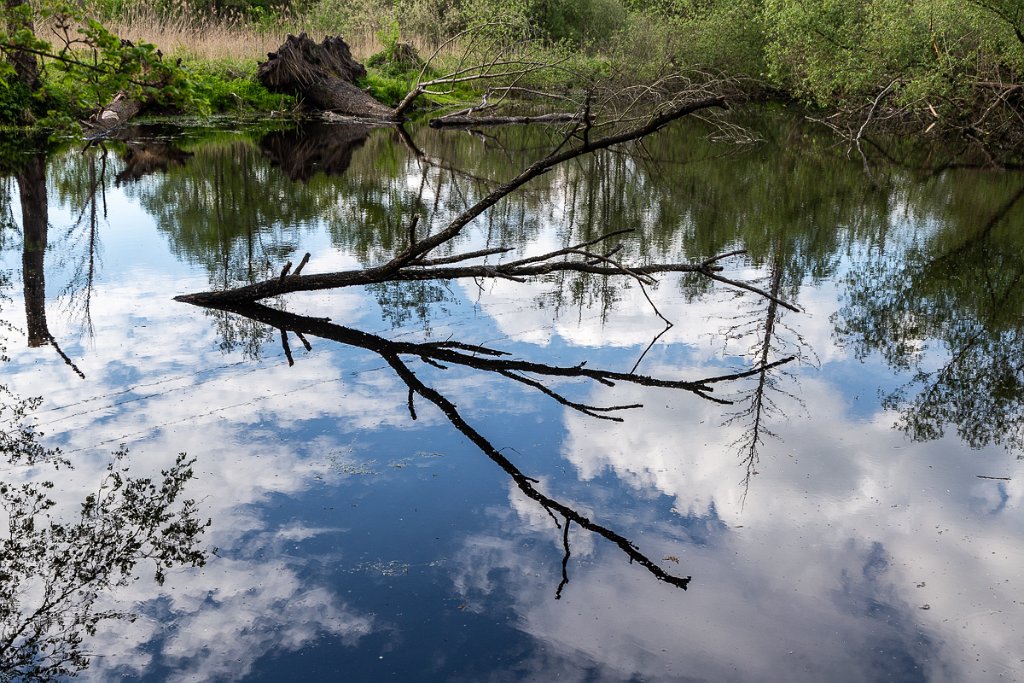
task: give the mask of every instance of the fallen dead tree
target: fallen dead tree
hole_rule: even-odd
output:
[[[618,256],[621,245],[608,246],[631,230],[618,230],[543,254],[490,263],[486,260],[508,254],[512,249],[504,246],[439,255],[437,249],[453,243],[473,220],[532,180],[575,158],[641,139],[694,112],[727,107],[723,96],[691,96],[672,100],[645,116],[634,111],[616,120],[595,122],[584,116],[568,125],[564,136],[551,152],[487,193],[438,230],[417,231],[421,216],[413,215],[407,221],[408,243],[387,262],[356,270],[303,274],[312,256],[307,252],[294,270],[288,261],[278,276],[237,288],[180,295],[176,300],[238,316],[277,329],[289,365],[296,363],[289,342],[290,335],[311,351],[310,337],[318,337],[378,354],[408,389],[407,407],[412,420],[417,419],[417,399],[435,406],[471,443],[508,474],[520,492],[543,508],[558,528],[564,551],[561,580],[554,596],[559,598],[568,581],[571,525],[605,539],[658,580],[686,590],[691,579],[668,571],[626,537],[544,491],[540,481],[525,474],[507,455],[465,419],[454,402],[423,379],[415,364],[441,372],[454,367],[489,373],[528,390],[536,390],[571,411],[602,420],[622,421],[622,413],[643,407],[638,403],[604,405],[572,399],[558,384],[572,379],[609,386],[629,385],[690,392],[699,398],[721,404],[732,403],[728,398],[714,395],[715,387],[763,374],[794,359],[790,356],[756,368],[694,380],[669,378],[615,370],[579,365],[555,365],[515,358],[490,346],[455,341],[419,342],[392,340],[319,318],[298,315],[259,303],[262,299],[297,292],[406,281],[501,278],[518,282],[556,272],[577,272],[630,278],[642,288],[654,283],[655,275],[671,272],[696,274],[753,292],[793,310],[798,310],[769,291],[723,276],[721,261],[742,252],[729,252],[691,263],[626,264]]]
[[[353,58],[347,44],[339,37],[328,37],[318,45],[305,34],[297,36],[290,35],[277,51],[268,54],[268,60],[259,64],[257,79],[270,91],[298,96],[314,109],[374,120],[396,121],[400,118],[397,112],[376,100],[356,85],[357,80],[366,76],[366,69]]]
[[[409,45],[391,58],[402,63],[420,66],[419,74],[405,97],[393,108],[379,102],[358,86],[358,82],[367,76],[366,68],[354,59],[348,46],[341,37],[329,36],[318,45],[304,33],[291,36],[257,68],[257,79],[270,91],[297,96],[307,107],[318,111],[388,123],[403,121],[414,104],[422,95],[450,96],[461,85],[472,82],[515,82],[529,74],[554,67],[555,63],[529,59],[522,43],[478,45],[476,41],[490,25],[484,24],[455,35],[436,49],[427,60],[420,60]],[[433,70],[437,56],[464,38],[470,47],[447,72],[437,75]],[[514,123],[570,121],[580,114],[569,112]],[[483,61],[470,63],[470,53],[489,55]],[[454,113],[439,125],[458,125]],[[476,121],[471,125],[498,125],[514,121],[486,123]],[[499,90],[512,91],[516,86],[505,86]]]

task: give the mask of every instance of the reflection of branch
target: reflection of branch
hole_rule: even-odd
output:
[[[606,385],[621,381],[647,386],[685,389],[707,398],[704,392],[711,390],[709,384],[703,381],[691,382],[667,380],[615,372],[589,369],[579,366],[563,367],[506,359],[503,352],[481,346],[449,341],[420,343],[394,341],[332,323],[327,319],[296,315],[257,304],[225,306],[224,310],[285,330],[316,336],[372,351],[383,358],[410,390],[407,404],[411,417],[416,418],[413,396],[417,394],[439,408],[453,425],[511,477],[523,494],[539,503],[550,514],[559,513],[565,520],[566,527],[570,521],[618,546],[630,559],[645,568],[661,581],[685,589],[691,577],[677,577],[664,571],[624,536],[587,518],[572,508],[538,491],[535,485],[537,481],[524,474],[481,434],[464,420],[455,405],[441,393],[423,383],[402,359],[402,355],[417,357],[427,364],[443,369],[448,364],[465,366],[496,373],[538,389],[539,383],[521,376],[518,372],[567,377],[585,377]],[[613,410],[640,406],[626,406],[598,409],[560,400],[564,404],[588,414],[595,410]],[[545,387],[547,396],[556,395]],[[711,382],[723,381],[725,378],[713,378]]]
[[[527,375],[537,375],[554,378],[585,378],[610,387],[619,382],[648,387],[684,390],[719,404],[730,404],[729,400],[712,397],[715,385],[745,378],[761,372],[765,367],[694,380],[675,380],[616,371],[585,367],[584,363],[572,366],[561,366],[508,358],[506,352],[483,346],[453,341],[431,342],[410,342],[389,340],[382,337],[332,323],[329,319],[297,315],[258,304],[228,305],[215,309],[237,314],[253,321],[265,324],[282,331],[291,331],[299,335],[312,335],[383,354],[412,356],[439,369],[454,365],[495,373],[524,385],[541,391],[561,404],[585,414],[621,422],[619,418],[593,414],[643,407],[639,404],[599,407],[574,402]],[[794,360],[791,356],[768,364],[765,368],[770,369]]]
[[[0,505],[6,513],[5,533],[0,534],[0,665],[0,677],[4,680],[47,681],[71,678],[89,666],[90,656],[83,646],[85,634],[93,635],[101,622],[118,618],[133,619],[132,615],[98,607],[105,592],[130,584],[137,565],[145,559],[153,559],[157,583],[162,583],[168,569],[179,566],[204,566],[206,554],[197,545],[209,522],[200,521],[194,501],[181,499],[185,486],[193,477],[193,461],[183,454],[157,479],[132,477],[123,462],[125,451],[119,451],[96,492],[85,498],[78,518],[64,522],[53,512],[52,481],[30,481],[17,486],[0,486]]]
[[[538,502],[545,510],[558,512],[566,519],[566,528],[571,520],[581,527],[599,535],[616,545],[634,562],[641,565],[660,580],[685,590],[692,577],[678,577],[666,572],[640,551],[631,541],[610,529],[591,521],[572,508],[538,491],[534,485],[534,481],[521,472],[484,437],[463,420],[454,404],[438,392],[422,383],[414,373],[394,353],[383,356],[399,376],[411,389],[436,405],[445,415],[453,425],[507,473],[526,496]]]
[[[564,553],[561,565],[562,578],[556,590],[555,599],[560,599],[563,590],[569,581],[567,568],[570,557],[569,532],[571,523],[570,519],[566,519],[563,528],[563,538],[562,538]]]

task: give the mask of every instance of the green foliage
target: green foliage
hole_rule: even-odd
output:
[[[182,108],[183,113],[205,114],[210,113],[283,111],[294,107],[294,97],[270,92],[259,83],[255,76],[256,64],[235,62],[205,62],[197,61],[184,64],[190,74],[193,90],[190,109]]]
[[[761,78],[765,70],[764,57],[765,38],[760,16],[760,0],[722,0],[715,3],[665,3],[652,9],[630,12],[625,24],[616,36],[613,47],[616,62],[636,80],[654,80],[667,74],[695,68],[736,77]]]
[[[400,39],[400,28],[399,23],[396,18],[390,17],[386,22],[377,32],[377,38],[383,47],[383,52],[388,55],[393,55],[396,47]]]
[[[16,17],[23,27],[0,38],[7,61],[0,63],[0,124],[31,122],[58,131],[77,130],[78,122],[119,96],[140,100],[149,111],[202,115],[224,112],[281,110],[292,106],[292,97],[269,93],[255,79],[255,63],[214,62],[182,64],[181,60],[166,59],[155,45],[143,42],[133,43],[120,38],[95,19],[84,15],[77,5],[51,1],[39,6],[36,17],[27,13],[27,5],[8,13],[9,26]],[[41,80],[34,92],[19,78],[10,62],[23,50],[30,50],[39,56]],[[35,21],[49,22],[57,39],[53,44],[38,39],[30,29]]]
[[[63,0],[41,0],[33,14],[26,5],[5,9],[4,54],[9,60],[19,47],[53,55],[43,61],[43,87],[21,87],[10,64],[0,66],[0,123],[35,121],[66,128],[120,92],[146,99],[157,110],[197,113],[282,109],[291,102],[265,92],[251,80],[252,68],[173,63],[161,58],[156,46],[123,42],[90,16],[114,17],[144,6],[151,17],[196,16],[243,22],[259,31],[278,26],[286,14],[293,29],[344,35],[355,44],[378,42],[382,49],[367,62],[372,72],[363,85],[380,100],[393,105],[409,90],[420,65],[398,58],[406,40],[427,51],[473,26],[450,50],[482,63],[510,46],[529,45],[540,61],[564,60],[561,69],[528,76],[531,85],[563,90],[588,82],[612,79],[636,83],[693,70],[732,77],[763,93],[765,86],[818,107],[865,109],[884,91],[891,109],[918,114],[926,127],[933,116],[969,127],[991,103],[998,105],[986,122],[989,128],[1013,126],[1015,102],[978,83],[1019,83],[1024,74],[1024,10],[1019,0],[752,0],[310,0],[297,4],[266,0],[145,0],[141,5],[120,0],[93,0],[89,13]],[[33,19],[54,26],[52,44],[38,39],[31,29]],[[478,97],[466,86],[436,100],[461,101]]]
[[[976,80],[985,80],[992,70],[1018,63],[1020,44],[1014,45],[1011,28],[986,19],[977,4],[966,4],[952,0],[859,0],[853,3],[841,0],[765,0],[762,19],[767,30],[766,54],[770,76],[775,82],[822,107],[873,95],[894,80],[900,80],[899,101],[912,102],[927,99],[936,107],[947,101],[953,109],[953,100],[963,95],[963,88]]]
[[[25,113],[33,108],[33,94],[25,84],[13,78],[14,74],[9,64],[4,63],[0,65],[0,125],[10,125],[22,121],[25,117]]]
[[[0,74],[1,84],[11,95],[6,98],[2,110],[7,117],[1,123],[25,122],[41,117],[38,124],[60,129],[73,125],[74,120],[85,116],[110,102],[118,93],[150,103],[156,107],[176,109],[201,108],[202,104],[195,96],[196,91],[188,73],[176,63],[164,60],[156,46],[141,42],[137,44],[123,40],[93,18],[86,17],[77,5],[52,0],[41,5],[33,16],[26,4],[6,11],[6,26],[16,29],[0,36],[0,47],[9,65],[29,55],[37,63],[41,79],[40,84],[28,83],[8,66]],[[31,28],[38,21],[48,23],[56,39],[54,45],[37,37]],[[25,103],[25,88],[32,92],[30,116],[23,112],[15,119],[19,106]]]
[[[390,106],[396,106],[414,85],[416,74],[407,74],[391,75],[385,72],[371,71],[360,83],[360,87],[367,89],[372,96],[379,101]]]
[[[626,16],[625,7],[617,0],[530,0],[526,9],[531,22],[548,37],[554,40],[568,40],[576,42],[591,40],[606,40],[625,24]]]

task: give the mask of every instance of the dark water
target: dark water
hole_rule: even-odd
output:
[[[551,131],[435,132],[315,125],[301,129],[140,129],[103,149],[11,150],[1,196],[3,364],[0,568],[0,676],[107,680],[598,681],[1007,681],[1023,679],[1024,460],[1024,175],[949,167],[924,154],[869,150],[869,167],[817,131],[778,113],[751,125],[761,143],[713,142],[700,124],[681,124],[637,147],[583,159],[549,173],[477,221],[447,252],[508,245],[518,254],[542,254],[619,228],[635,228],[617,255],[628,263],[696,261],[742,248],[722,272],[801,307],[797,314],[763,297],[695,276],[666,275],[645,291],[634,280],[561,273],[533,280],[399,283],[286,296],[248,317],[177,303],[172,296],[270,278],[309,251],[308,274],[379,263],[405,246],[412,214],[435,229],[552,145]],[[720,377],[709,394],[678,383]]]

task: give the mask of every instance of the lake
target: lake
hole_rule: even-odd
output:
[[[577,159],[543,175],[480,217],[433,257],[510,247],[472,262],[491,263],[547,254],[628,228],[577,259],[628,264],[717,262],[722,276],[754,291],[696,273],[603,276],[568,270],[530,277],[400,281],[288,294],[239,310],[189,305],[173,297],[279,278],[287,262],[307,275],[379,265],[408,246],[413,215],[420,240],[560,142],[555,127],[440,131],[318,122],[139,126],[102,145],[41,147],[6,139],[0,210],[0,336],[3,348],[0,573],[0,679],[174,681],[297,680],[404,681],[1008,681],[1024,679],[1024,247],[1024,174],[973,168],[898,140],[850,150],[827,132],[781,110],[738,116],[745,135],[686,119],[640,143]]]

